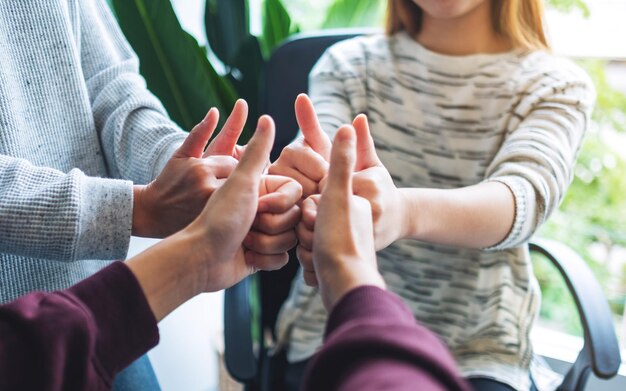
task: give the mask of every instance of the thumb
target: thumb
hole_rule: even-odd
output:
[[[353,174],[356,159],[355,142],[355,131],[352,126],[346,125],[340,128],[337,133],[332,148],[328,177],[326,186],[324,190],[324,195],[328,194],[332,194],[335,199],[339,198],[348,200],[352,195],[352,172]]]
[[[312,102],[306,94],[301,94],[296,98],[295,107],[296,118],[305,140],[312,149],[328,161],[331,149],[331,143],[329,138],[320,125]]]
[[[215,108],[211,108],[203,120],[193,128],[183,143],[174,154],[173,157],[182,158],[188,157],[197,158],[201,157],[204,149],[207,143],[217,126],[219,118],[219,111]]]
[[[232,175],[240,175],[244,178],[251,178],[257,186],[269,160],[269,156],[274,142],[275,132],[275,124],[271,117],[265,115],[260,117],[257,125],[257,129],[247,145],[239,163]]]
[[[360,114],[354,119],[353,123],[356,133],[356,162],[355,171],[361,171],[368,168],[380,165],[381,163],[376,153],[375,146],[371,135],[366,114]]]

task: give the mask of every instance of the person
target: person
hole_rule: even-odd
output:
[[[462,373],[475,389],[528,390],[532,385],[530,367],[534,365],[530,334],[539,306],[540,294],[529,257],[527,241],[558,206],[572,178],[574,165],[596,96],[590,79],[576,65],[551,53],[544,35],[542,1],[464,0],[388,0],[387,34],[366,36],[340,42],[326,51],[309,76],[311,102],[303,95],[296,103],[302,136],[285,149],[269,173],[289,176],[301,182],[305,197],[321,191],[328,168],[330,137],[340,124],[354,120],[359,154],[354,179],[354,193],[368,199],[372,205],[379,268],[390,289],[403,298],[419,321],[439,335],[451,351]],[[316,280],[310,266],[315,213],[303,202],[303,220],[298,229],[298,256],[304,266],[278,318],[276,351],[286,351],[288,363],[284,381],[292,390],[298,387],[307,361],[322,343],[327,314],[315,287]]]
[[[114,372],[158,342],[157,322],[186,300],[201,292],[225,288],[257,270],[248,257],[249,252],[242,243],[254,222],[257,207],[262,208],[268,198],[281,197],[286,188],[300,190],[298,184],[287,178],[262,175],[273,141],[273,123],[269,117],[261,117],[257,130],[239,164],[225,184],[211,197],[202,213],[186,228],[124,263],[117,262],[68,290],[51,293],[32,293],[0,308],[0,385],[1,389],[78,390],[108,389]],[[371,208],[367,201],[352,194],[351,172],[355,162],[355,132],[350,126],[340,128],[333,148],[328,184],[319,202],[314,261],[325,305],[331,310],[328,339],[323,349],[310,366],[305,390],[364,390],[385,389],[468,390],[467,384],[459,377],[451,357],[436,336],[416,324],[409,310],[396,296],[385,291],[385,285],[376,267]],[[275,259],[262,265],[261,270],[271,270],[283,266],[285,260]],[[236,201],[240,206],[233,215],[227,206]]]
[[[0,1],[0,51],[2,55],[0,80],[0,303],[7,302],[32,291],[64,289],[91,275],[114,260],[125,258],[131,235],[164,238],[183,228],[197,216],[212,193],[234,169],[241,151],[235,144],[247,117],[247,107],[244,101],[238,102],[220,134],[206,151],[202,152],[218,121],[218,112],[213,109],[189,136],[171,121],[162,105],[147,89],[138,71],[138,61],[103,0],[27,0],[18,2]],[[249,236],[248,246],[262,257],[280,256],[296,242],[293,228],[299,216],[298,207],[286,211],[262,214]],[[119,389],[157,389],[158,385],[148,361],[145,357],[121,376]]]

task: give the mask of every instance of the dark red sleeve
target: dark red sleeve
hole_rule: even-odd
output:
[[[358,288],[348,293],[335,307],[329,317],[324,345],[311,361],[307,369],[304,382],[306,390],[379,390],[383,389],[402,390],[469,390],[468,386],[460,377],[453,359],[438,337],[424,327],[416,323],[412,314],[400,298],[393,294],[373,286]]]
[[[93,390],[110,389],[112,377],[118,372],[158,343],[159,338],[157,324],[139,284],[132,272],[121,262],[116,262],[98,273],[65,291],[49,293],[32,293],[0,307],[0,390]]]

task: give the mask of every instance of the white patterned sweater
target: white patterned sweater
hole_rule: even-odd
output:
[[[145,82],[138,72],[138,60],[120,31],[104,0],[0,0],[0,302],[5,302],[31,291],[63,289],[85,278],[115,259],[123,259],[127,252],[132,226],[132,183],[149,183],[157,174],[186,135],[168,117],[160,102],[146,89]]]
[[[572,169],[584,135],[595,98],[595,91],[587,75],[571,62],[542,51],[524,52],[519,50],[493,55],[447,56],[428,51],[404,32],[390,37],[381,35],[356,38],[338,43],[325,53],[310,75],[310,93],[324,129],[332,136],[340,124],[349,123],[357,113],[367,113],[378,154],[399,187],[456,188],[488,181],[501,181],[513,191],[516,209],[513,227],[507,237],[493,248],[482,250],[463,249],[407,240],[397,242],[378,254],[379,268],[390,289],[404,298],[418,320],[438,334],[451,350],[464,376],[484,376],[496,379],[520,390],[529,389],[529,366],[532,355],[529,333],[538,310],[540,294],[530,263],[527,242],[529,238],[559,204],[572,178]],[[292,362],[309,358],[322,343],[326,314],[317,291],[306,286],[298,275],[278,321],[279,348],[288,344],[288,359]]]

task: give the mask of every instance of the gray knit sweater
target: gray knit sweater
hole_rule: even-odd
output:
[[[62,289],[88,276],[108,264],[109,260],[124,258],[128,249],[132,220],[132,183],[149,183],[158,173],[186,135],[171,122],[159,101],[147,91],[144,80],[138,73],[138,61],[103,0],[0,0],[0,302],[5,302],[30,291]]]

